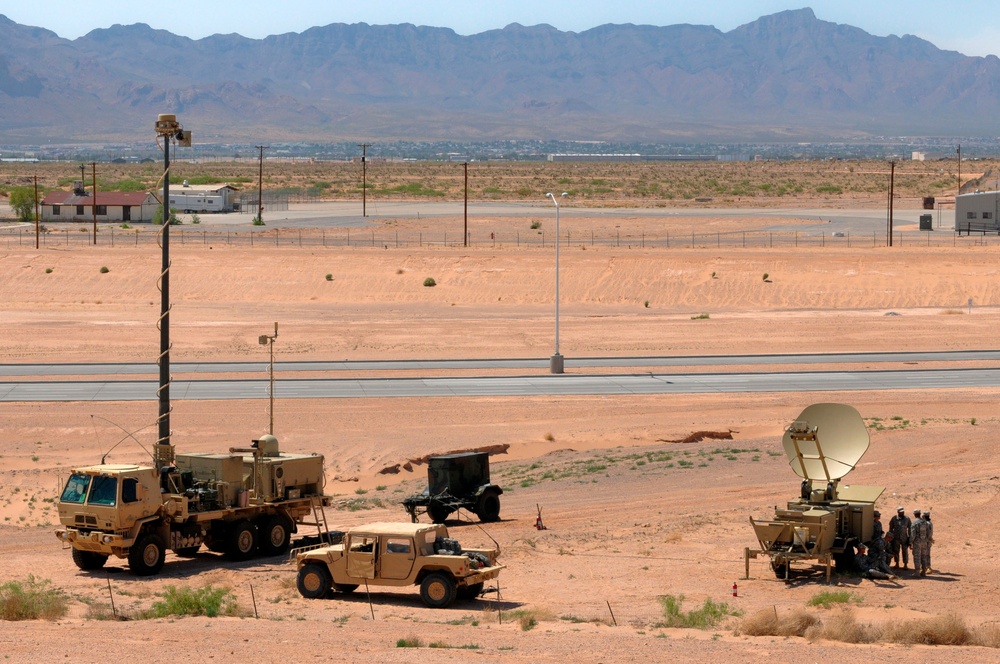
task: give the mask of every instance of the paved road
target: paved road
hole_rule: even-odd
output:
[[[967,350],[961,351],[841,353],[819,354],[777,354],[709,356],[662,356],[565,358],[566,369],[596,367],[664,367],[807,364],[879,363],[905,363],[995,361],[1000,360],[1000,350]],[[287,376],[299,372],[374,371],[421,371],[496,369],[549,369],[549,358],[513,358],[509,359],[405,360],[368,361],[362,360],[290,362],[275,362],[275,372]],[[30,377],[112,375],[158,375],[158,367],[151,363],[84,363],[80,364],[0,364],[0,377]],[[171,363],[173,374],[196,374],[257,373],[267,370],[267,362]]]
[[[1000,369],[914,369],[910,370],[679,374],[658,373],[602,375],[578,374],[487,377],[300,379],[275,381],[275,398],[361,398],[474,396],[640,395],[644,394],[847,391],[1000,387]],[[57,381],[0,383],[0,402],[131,401],[155,400],[156,381]],[[264,380],[175,380],[171,387],[171,398],[176,400],[237,399],[266,398],[268,381]]]

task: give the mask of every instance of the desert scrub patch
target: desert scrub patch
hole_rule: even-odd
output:
[[[836,604],[847,604],[853,601],[860,603],[862,598],[855,596],[851,591],[823,591],[813,596],[807,603],[808,606],[820,606],[827,609]]]
[[[36,620],[40,619],[55,620],[64,616],[68,608],[66,595],[59,589],[52,587],[50,580],[38,579],[30,574],[25,581],[11,581],[0,585],[0,619],[8,621]]]
[[[725,619],[731,616],[741,616],[742,612],[732,608],[726,603],[716,602],[707,597],[702,606],[684,613],[681,608],[684,599],[684,595],[675,596],[671,595],[662,595],[658,599],[663,611],[664,622],[658,623],[654,627],[672,627],[706,629],[713,628]]]
[[[214,588],[211,584],[202,588],[194,589],[188,587],[180,588],[173,586],[167,586],[160,600],[153,603],[151,607],[146,613],[145,618],[160,618],[170,616],[196,616],[217,617],[221,615],[226,616],[239,616],[244,615],[244,611],[240,608],[232,591],[226,588]]]
[[[427,277],[423,282],[423,286],[426,287],[434,287],[438,284],[436,284],[436,280],[432,277]]]

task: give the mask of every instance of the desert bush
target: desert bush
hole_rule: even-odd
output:
[[[530,229],[535,230],[541,228],[541,222],[537,220],[533,220],[530,226]]]
[[[411,636],[398,639],[396,643],[396,648],[417,648],[422,647],[423,644],[419,638],[415,636]]]
[[[822,639],[850,643],[873,643],[879,641],[882,636],[882,631],[879,627],[869,624],[862,624],[858,623],[854,614],[849,608],[833,614],[823,622],[812,626],[806,630],[805,637],[811,641]]]
[[[330,273],[329,273],[325,275],[326,282],[327,281],[333,281],[333,275]]]
[[[64,616],[67,611],[67,599],[62,591],[52,587],[49,580],[37,579],[30,574],[25,582],[11,581],[0,585],[0,619],[8,621],[35,620],[39,619],[54,620]]]
[[[731,608],[725,603],[714,602],[711,598],[707,598],[701,607],[685,613],[681,611],[684,596],[663,595],[658,598],[663,610],[664,621],[656,625],[660,627],[673,627],[706,629],[716,627],[725,617],[742,615],[739,611]]]
[[[543,608],[536,608],[532,609],[519,609],[502,613],[503,622],[517,622],[523,631],[529,631],[537,626],[539,622],[556,620],[555,614],[550,610]]]
[[[426,287],[432,287],[436,286],[436,282],[434,278],[432,277],[427,277],[423,282],[423,286]]]
[[[828,609],[835,604],[844,604],[848,603],[854,599],[853,593],[849,591],[822,591],[811,598],[807,603],[808,606],[821,606]]]
[[[106,266],[102,266],[100,269],[100,273],[105,274],[109,272],[110,271],[108,267]]]
[[[982,647],[1000,648],[1000,624],[995,622],[978,626],[973,629],[973,643]]]
[[[940,645],[966,645],[973,642],[973,634],[966,626],[962,617],[952,614],[923,619],[889,624],[883,628],[882,640],[890,642],[905,644]]]
[[[233,616],[242,615],[242,611],[238,605],[236,599],[231,590],[224,588],[214,588],[209,585],[199,589],[185,588],[178,588],[174,586],[167,586],[162,600],[154,603],[147,613],[145,617],[152,618],[166,617],[172,615],[179,615],[216,617],[220,615]]]
[[[779,617],[774,607],[760,611],[744,619],[739,628],[740,633],[751,636],[804,636],[807,630],[820,622],[818,617],[800,608],[783,617]]]

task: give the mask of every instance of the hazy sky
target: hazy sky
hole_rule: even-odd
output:
[[[565,31],[581,31],[607,23],[631,23],[663,26],[684,23],[711,25],[725,32],[767,14],[810,6],[821,20],[851,25],[877,36],[912,34],[928,40],[940,48],[977,56],[1000,53],[1000,9],[995,0],[806,0],[702,0],[487,0],[179,0],[160,2],[137,0],[27,0],[0,6],[0,13],[19,23],[46,28],[72,40],[94,29],[119,24],[143,23],[196,39],[218,33],[236,33],[253,38],[303,30],[332,23],[415,24],[450,28],[465,35],[501,28],[510,23],[529,25],[546,23]]]

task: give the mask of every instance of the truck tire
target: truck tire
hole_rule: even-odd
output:
[[[476,513],[481,522],[494,522],[499,520],[500,508],[500,500],[498,494],[494,491],[486,491],[480,497],[476,509]]]
[[[258,536],[256,527],[249,521],[244,520],[235,523],[230,530],[227,537],[227,542],[226,553],[228,558],[237,561],[243,561],[252,558],[256,552]]]
[[[154,534],[147,534],[140,537],[135,544],[130,547],[128,558],[129,566],[132,573],[138,576],[149,576],[157,574],[162,568],[165,560],[165,547],[161,538]]]
[[[427,513],[433,523],[439,524],[443,524],[452,512],[449,508],[439,504],[432,503],[427,506]]]
[[[461,601],[471,601],[477,599],[482,592],[484,587],[483,581],[478,583],[461,587],[457,591],[457,599]]]
[[[349,594],[354,592],[359,586],[355,584],[339,584],[335,582],[332,585],[333,589],[340,593]]]
[[[449,575],[438,571],[425,576],[420,587],[420,596],[425,605],[431,608],[446,608],[454,602],[457,592],[455,580]]]
[[[99,553],[80,550],[74,548],[72,551],[72,559],[79,569],[87,571],[97,570],[103,568],[109,557]]]
[[[284,554],[288,551],[291,539],[291,531],[287,519],[280,515],[270,515],[262,518],[258,526],[259,534],[259,548],[261,556],[272,556]]]
[[[329,596],[331,587],[331,577],[329,571],[326,566],[320,563],[307,563],[300,568],[297,574],[296,583],[297,589],[303,597],[310,599],[321,599]]]

